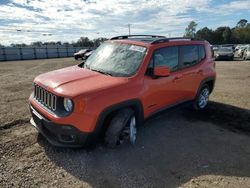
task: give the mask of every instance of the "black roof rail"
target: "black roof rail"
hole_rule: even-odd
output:
[[[153,35],[124,35],[122,36],[118,36],[110,38],[110,40],[115,40],[126,39],[136,37],[141,37],[156,38],[167,38],[165,36]]]
[[[181,37],[175,37],[171,38],[165,38],[156,40],[151,43],[152,44],[158,44],[159,43],[168,42],[172,40],[192,40],[203,41],[205,40],[195,38]]]

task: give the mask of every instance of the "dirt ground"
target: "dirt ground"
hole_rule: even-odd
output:
[[[114,150],[105,148],[101,143],[93,150],[77,149],[63,149],[52,147],[29,123],[30,117],[27,100],[32,90],[32,81],[36,75],[41,73],[75,64],[73,58],[8,62],[0,62],[0,163],[0,187],[127,187],[235,187],[250,187],[250,84],[250,61],[217,62],[216,68],[218,75],[214,93],[210,96],[211,102],[207,110],[203,112],[195,112],[184,105],[161,113],[146,121],[143,127],[139,127],[137,144],[133,146],[126,144]]]

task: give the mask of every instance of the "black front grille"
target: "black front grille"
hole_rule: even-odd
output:
[[[36,100],[38,102],[49,109],[53,111],[56,111],[57,105],[57,96],[49,92],[40,86],[36,84],[34,84],[34,97]]]

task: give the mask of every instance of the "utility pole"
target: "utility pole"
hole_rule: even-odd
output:
[[[129,35],[131,35],[131,31],[130,30],[131,24],[128,24]]]

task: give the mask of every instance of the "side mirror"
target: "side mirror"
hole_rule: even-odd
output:
[[[166,77],[170,75],[170,68],[166,66],[157,66],[159,67],[155,67],[154,70],[153,75],[157,77]]]

